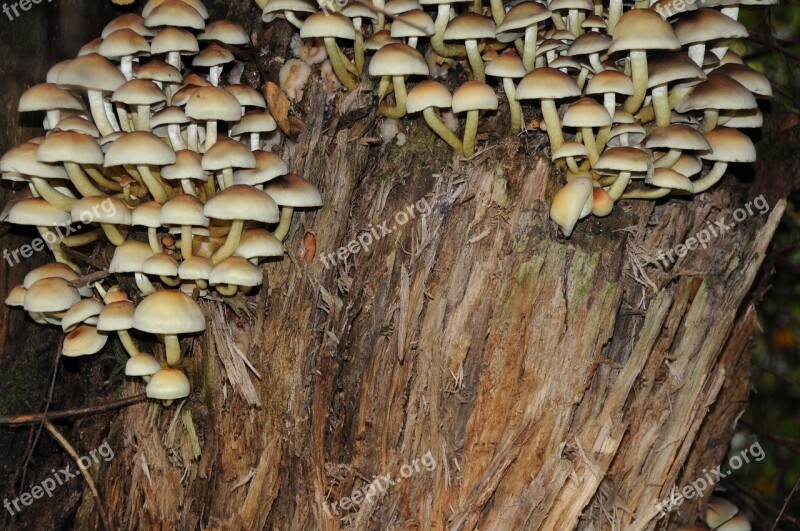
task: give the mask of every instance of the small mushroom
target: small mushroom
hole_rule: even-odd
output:
[[[177,366],[181,359],[181,352],[178,335],[195,333],[204,331],[206,327],[205,318],[199,306],[192,299],[182,292],[174,290],[163,290],[146,296],[136,308],[133,317],[133,327],[138,330],[153,334],[162,334],[165,342],[167,363],[171,367]]]
[[[452,108],[454,113],[467,112],[463,141],[463,148],[465,157],[471,157],[475,151],[475,142],[479,121],[479,114],[481,110],[496,110],[498,106],[498,99],[491,87],[484,83],[472,80],[464,83],[453,93]]]

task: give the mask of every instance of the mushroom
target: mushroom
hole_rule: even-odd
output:
[[[507,51],[497,56],[486,67],[485,73],[490,76],[502,78],[504,90],[509,104],[511,118],[510,129],[510,133],[514,135],[518,134],[520,130],[522,122],[522,116],[521,107],[516,97],[516,88],[514,80],[525,76],[527,71],[518,55],[512,51]]]
[[[735,129],[727,128],[713,130],[705,134],[705,138],[711,147],[710,151],[700,155],[701,159],[713,161],[714,165],[706,174],[694,182],[694,192],[698,194],[704,192],[719,181],[724,175],[729,163],[740,162],[754,162],[756,158],[755,148],[749,137]]]
[[[163,284],[169,287],[175,287],[179,285],[178,275],[179,263],[170,255],[163,252],[157,253],[149,257],[142,265],[142,271],[144,274],[158,276],[161,280]]]
[[[260,285],[263,280],[263,275],[260,269],[243,257],[232,256],[223,260],[214,266],[210,273],[208,282],[215,287],[220,294],[226,297],[234,296],[240,288],[245,290]]]
[[[547,128],[547,133],[549,137],[551,150],[557,149],[562,145],[563,139],[560,120],[554,100],[572,97],[581,96],[581,91],[577,84],[570,76],[550,67],[536,68],[522,79],[517,87],[516,96],[518,100],[535,99],[540,99],[543,118]]]
[[[434,34],[435,30],[433,19],[425,12],[419,9],[413,9],[398,15],[392,23],[390,33],[391,37],[408,39],[407,44],[413,48],[417,48],[418,37],[429,37]]]
[[[293,212],[295,208],[316,208],[322,206],[322,198],[315,186],[298,175],[289,173],[270,180],[264,187],[264,192],[272,198],[277,205],[281,207],[280,222],[273,235],[280,240],[284,240],[289,230]]]
[[[222,191],[206,202],[204,208],[204,212],[207,217],[222,220],[231,220],[231,227],[225,242],[210,259],[215,264],[232,255],[239,243],[245,219],[265,223],[276,223],[280,219],[278,207],[273,199],[264,192],[247,185],[234,185]]]
[[[303,23],[299,35],[304,39],[323,38],[327,52],[335,73],[340,82],[349,90],[355,90],[359,83],[350,73],[344,63],[341,51],[336,43],[337,38],[349,40],[355,40],[355,30],[351,21],[345,16],[338,13],[321,12],[312,14]]]
[[[395,106],[390,108],[383,100],[379,104],[379,111],[386,117],[397,119],[401,118],[407,113],[406,104],[407,94],[405,84],[405,77],[412,75],[428,76],[429,72],[428,66],[423,56],[415,49],[405,44],[399,43],[393,43],[384,46],[376,52],[369,65],[369,75],[374,76],[390,76],[394,90]]]
[[[169,197],[163,183],[154,176],[150,170],[150,166],[164,166],[175,163],[176,156],[173,150],[152,133],[143,131],[137,131],[124,134],[112,142],[105,155],[104,167],[124,166],[129,173],[135,176],[139,176],[155,200],[161,203],[166,202]]]
[[[150,381],[146,387],[146,393],[149,398],[163,400],[166,407],[169,407],[175,399],[185,398],[190,392],[190,384],[187,378],[183,372],[175,369],[164,368],[152,375]]]
[[[61,120],[61,111],[68,110],[83,112],[85,109],[82,101],[76,96],[68,91],[63,89],[52,83],[42,83],[34,86],[26,90],[20,97],[17,108],[18,112],[36,112],[43,111],[47,113],[47,123],[50,129],[54,128]]]
[[[669,83],[680,82],[681,91],[706,79],[706,75],[701,68],[696,65],[683,53],[672,53],[657,57],[648,63],[648,87],[651,91],[652,106],[657,126],[661,128],[670,124],[672,106],[669,101],[669,94],[668,87]],[[650,118],[643,110],[641,118],[646,121]]]
[[[182,68],[181,55],[196,55],[199,51],[199,46],[196,37],[190,32],[184,29],[176,27],[167,27],[159,31],[152,40],[150,49],[152,56],[166,54],[166,62],[180,71]]]
[[[126,363],[125,370],[125,376],[142,377],[145,382],[150,382],[153,375],[162,370],[161,363],[155,358],[149,354],[144,353],[140,353],[131,357],[130,357]]]
[[[703,67],[706,43],[717,40],[742,38],[748,36],[747,30],[743,25],[733,18],[729,17],[714,9],[708,8],[700,8],[692,12],[683,14],[674,25],[675,34],[682,45],[688,45],[688,55],[698,66]],[[726,46],[717,57],[721,57],[727,49]]]
[[[129,356],[133,357],[139,354],[139,351],[132,339],[128,331],[133,327],[133,316],[135,309],[134,303],[126,300],[115,302],[107,302],[104,308],[100,311],[96,325],[98,332],[116,332],[119,337],[122,344]]]
[[[612,119],[607,110],[601,105],[591,98],[581,98],[571,105],[564,115],[563,126],[579,128],[583,142],[587,149],[589,161],[593,167],[599,157],[599,152],[595,140],[593,128],[607,127],[611,125]]]
[[[645,179],[646,183],[656,187],[651,189],[639,189],[624,193],[621,199],[654,199],[666,196],[674,190],[678,190],[689,193],[693,193],[694,189],[692,181],[687,177],[674,170],[667,168],[656,168],[651,175]]]
[[[208,80],[214,86],[218,86],[224,65],[234,61],[234,57],[232,53],[226,49],[216,44],[211,44],[194,57],[192,64],[195,67],[206,67],[210,69]]]
[[[181,194],[176,196],[164,204],[160,211],[160,224],[166,226],[173,225],[181,227],[181,254],[184,259],[192,257],[192,227],[207,227],[209,224],[209,220],[204,214],[204,207],[201,201],[195,196],[186,194]]]
[[[551,204],[549,215],[552,220],[558,225],[565,237],[570,237],[577,222],[583,215],[587,215],[585,206],[590,203],[589,211],[590,213],[593,199],[593,187],[592,180],[584,175],[575,178],[569,182],[556,193]]]
[[[192,286],[196,284],[200,289],[206,289],[208,285],[207,281],[211,272],[213,265],[209,259],[202,256],[193,256],[183,260],[178,267],[178,277],[183,281],[191,281]]]
[[[52,316],[65,312],[81,300],[80,294],[76,288],[72,287],[66,279],[59,277],[45,277],[35,281],[28,286],[24,296],[23,307],[25,311],[43,314],[45,317]]]
[[[145,226],[148,230],[148,241],[153,253],[158,253],[162,251],[161,243],[158,238],[157,231],[161,226],[160,221],[160,216],[161,204],[156,201],[151,201],[138,205],[131,213],[131,225],[136,226]]]
[[[431,129],[460,155],[464,155],[462,141],[437,117],[435,109],[449,109],[452,105],[452,96],[446,87],[437,81],[433,80],[427,80],[419,83],[409,91],[406,102],[407,112],[411,114],[422,111],[426,122]]]
[[[163,290],[146,296],[136,308],[133,317],[133,328],[145,332],[155,334],[162,334],[165,342],[167,363],[171,367],[177,366],[181,359],[181,350],[178,335],[195,333],[204,331],[206,327],[205,318],[199,306],[192,299],[182,292],[174,290]]]
[[[186,116],[193,120],[206,122],[206,137],[205,150],[207,151],[217,142],[217,121],[238,122],[241,118],[241,106],[235,96],[229,92],[219,87],[208,86],[197,88],[189,98],[185,108]]]
[[[101,350],[107,342],[108,336],[99,334],[94,326],[81,324],[65,336],[62,345],[62,355],[65,357],[75,357],[95,354]]]
[[[131,225],[131,212],[122,200],[109,196],[90,196],[76,201],[71,210],[71,218],[74,223],[81,222],[85,224],[92,223],[99,223],[110,242],[116,246],[120,245],[125,241],[125,237],[119,231],[116,225]]]
[[[437,6],[437,15],[434,22],[435,30],[434,34],[430,39],[430,45],[436,53],[443,57],[452,57],[459,56],[463,57],[466,53],[465,48],[459,45],[445,45],[444,40],[444,35],[451,17],[450,17],[452,8],[451,4],[467,2],[472,0],[420,0],[420,6]]]
[[[80,271],[78,266],[71,262],[61,248],[61,237],[52,232],[48,227],[67,227],[71,220],[69,214],[55,208],[42,198],[27,198],[16,202],[10,210],[5,221],[13,224],[35,226],[43,239],[50,245],[55,258],[59,262],[65,264],[76,271]]]
[[[136,130],[149,132],[151,130],[150,119],[150,112],[152,106],[166,101],[166,96],[162,91],[154,82],[140,79],[135,79],[124,84],[112,94],[111,101],[117,103],[136,107],[136,120],[134,129]],[[128,114],[120,107],[118,112],[121,124],[128,125]]]
[[[654,162],[654,167],[659,168],[671,168],[678,160],[682,152],[686,150],[697,151],[704,151],[712,149],[701,133],[689,125],[683,124],[673,124],[653,130],[647,138],[644,146],[649,149],[662,149],[667,148],[669,152]]]
[[[108,268],[109,273],[134,273],[135,280],[138,288],[144,295],[154,292],[155,288],[149,280],[142,272],[142,267],[145,260],[154,254],[151,248],[147,243],[136,240],[127,240],[117,247],[114,252],[112,259]]]
[[[259,2],[263,1],[262,21],[267,22],[272,22],[277,16],[281,15],[294,26],[301,30],[305,23],[297,17],[297,13],[315,13],[320,9],[317,3],[306,0],[258,0]]]
[[[34,190],[50,204],[62,211],[69,212],[76,199],[59,191],[50,184],[49,180],[65,180],[69,178],[63,167],[59,165],[43,163],[37,160],[38,145],[28,142],[11,149],[0,159],[0,171],[4,174],[12,172],[29,177]]]
[[[443,36],[444,40],[464,40],[470,67],[472,71],[472,79],[483,82],[485,81],[484,64],[478,48],[478,40],[491,39],[495,37],[497,29],[492,19],[475,13],[462,13],[449,22]]]
[[[596,162],[594,166],[594,170],[599,173],[609,173],[616,174],[616,179],[611,186],[608,192],[612,200],[617,201],[621,197],[630,181],[632,172],[644,176],[650,169],[648,153],[643,150],[633,147],[621,146],[607,149]]]
[[[513,6],[506,14],[496,31],[498,39],[505,43],[505,34],[516,38],[516,31],[524,30],[524,39],[521,46],[517,46],[518,52],[522,54],[522,61],[527,71],[533,70],[535,62],[539,23],[543,22],[550,18],[552,14],[542,3],[531,1],[524,1]]]
[[[572,141],[565,141],[556,149],[552,150],[551,155],[552,160],[556,161],[561,159],[565,159],[569,172],[574,176],[578,175],[580,171],[575,159],[578,158],[584,158],[588,156],[588,151],[584,144]]]
[[[198,181],[206,183],[209,177],[204,171],[202,167],[200,154],[192,150],[185,149],[175,152],[176,159],[174,164],[162,168],[161,173],[162,178],[171,181],[180,180],[183,191],[187,194],[197,196],[192,181]],[[212,182],[212,186],[206,190],[206,194],[215,192],[214,191]]]
[[[251,228],[243,231],[239,244],[233,255],[250,260],[256,266],[260,258],[264,258],[283,257],[284,251],[281,241],[268,231],[262,228]]]
[[[267,112],[254,111],[243,115],[240,121],[232,126],[230,134],[234,137],[242,135],[249,134],[250,138],[250,148],[253,152],[261,148],[261,134],[271,132],[277,130],[277,124],[272,116]]]
[[[201,165],[203,170],[213,173],[220,172],[218,179],[220,185],[220,189],[228,188],[234,184],[234,168],[250,169],[256,167],[256,161],[252,152],[244,145],[228,137],[221,137],[202,157]]]
[[[82,196],[104,195],[104,192],[100,190],[92,183],[84,172],[82,166],[103,164],[104,155],[96,140],[89,136],[76,132],[71,131],[51,134],[39,145],[36,154],[39,161],[45,163],[59,163],[63,164],[71,182]]]
[[[716,529],[734,517],[739,511],[739,510],[734,504],[727,500],[713,495],[708,501],[705,520],[709,527]]]
[[[498,106],[498,99],[492,88],[481,81],[466,81],[454,92],[452,102],[452,109],[454,113],[467,112],[467,116],[463,140],[464,155],[469,158],[475,153],[475,142],[479,120],[479,111],[484,110],[496,110]]]
[[[646,95],[648,76],[647,51],[652,50],[680,50],[680,43],[673,32],[672,26],[654,11],[647,9],[633,9],[623,14],[613,31],[613,38],[607,53],[628,52],[632,79],[634,86],[634,93],[625,102],[623,109],[629,112],[634,113],[638,111]]]
[[[234,184],[241,184],[254,186],[263,190],[263,184],[266,182],[288,173],[288,167],[284,161],[276,154],[270,151],[257,150],[252,152],[255,158],[256,163],[254,168],[237,170],[234,174]]]
[[[757,108],[757,103],[752,93],[740,83],[725,75],[711,73],[705,81],[694,86],[686,97],[674,107],[677,112],[682,113],[694,110],[704,110],[704,117],[701,132],[706,133],[712,130],[717,126],[720,110],[748,110]]]
[[[133,60],[134,56],[143,55],[149,55],[150,51],[150,47],[148,41],[141,35],[131,29],[125,28],[121,28],[103,37],[98,49],[98,54],[106,58],[119,60],[120,64],[120,70],[127,80],[133,79]]]

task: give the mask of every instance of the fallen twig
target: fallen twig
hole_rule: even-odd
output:
[[[0,426],[14,426],[37,423],[45,419],[52,420],[56,419],[82,416],[105,412],[133,405],[147,400],[146,394],[142,393],[137,395],[97,405],[58,411],[13,415],[0,417]]]

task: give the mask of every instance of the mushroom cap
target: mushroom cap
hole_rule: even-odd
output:
[[[767,77],[761,73],[746,65],[733,63],[727,63],[716,68],[712,73],[725,75],[735,80],[744,86],[751,92],[759,96],[768,97],[772,97],[773,94],[771,85]]]
[[[607,28],[607,24],[605,20],[601,16],[595,15],[588,15],[581,24],[581,28],[586,29],[600,29],[604,30]]]
[[[187,116],[194,120],[221,120],[229,122],[238,122],[241,118],[241,106],[235,96],[226,90],[218,87],[210,86],[197,88],[189,98],[185,110]]]
[[[149,354],[144,353],[140,353],[137,355],[133,356],[126,361],[125,374],[127,376],[132,376],[136,377],[141,376],[150,376],[156,373],[162,369],[160,362],[156,358]]]
[[[435,31],[434,22],[429,14],[419,9],[413,9],[399,14],[394,20],[391,25],[390,35],[397,38],[422,37],[433,35]]]
[[[250,44],[250,40],[248,35],[240,25],[234,22],[227,20],[217,20],[206,25],[204,32],[198,35],[197,39],[201,41],[218,41],[229,45],[240,46],[246,46]]]
[[[104,37],[98,49],[99,55],[108,58],[117,58],[145,54],[149,54],[150,50],[150,46],[146,38],[131,29],[125,28],[121,28],[111,33]]]
[[[710,152],[700,154],[700,158],[705,160],[727,162],[754,162],[756,159],[756,153],[755,148],[750,138],[736,129],[728,128],[719,128],[706,133],[705,137],[711,148]]]
[[[551,10],[574,10],[593,11],[593,6],[591,0],[551,0],[549,6]]]
[[[622,123],[613,128],[609,133],[607,144],[608,147],[616,147],[622,145],[622,135],[628,135],[628,143],[635,145],[640,144],[646,137],[646,132],[643,126],[637,122],[632,122],[630,123]]]
[[[192,65],[196,67],[213,67],[229,63],[234,61],[234,57],[232,53],[226,49],[214,43],[212,43],[197,54],[192,61]]]
[[[148,201],[137,206],[131,213],[131,225],[140,226],[144,226],[150,228],[157,228],[161,227],[160,220],[160,216],[161,204],[156,201]]]
[[[12,288],[4,301],[7,306],[14,307],[22,307],[24,304],[24,299],[27,289],[22,285],[17,285]]]
[[[205,28],[205,17],[193,6],[183,1],[173,0],[165,0],[152,9],[146,14],[143,12],[145,19],[145,25],[150,28],[164,26],[171,26],[189,28],[200,30]]]
[[[534,99],[556,99],[580,96],[582,91],[574,79],[569,75],[550,67],[535,68],[522,79],[517,87],[516,96],[517,100]]]
[[[263,133],[273,131],[277,129],[277,124],[273,117],[268,112],[256,111],[251,111],[241,117],[238,123],[234,124],[231,128],[231,135],[236,136],[251,133]]]
[[[485,83],[473,80],[469,80],[458,87],[453,94],[452,103],[452,109],[454,113],[459,113],[463,111],[482,110],[496,110],[498,106],[498,99],[493,89]]]
[[[171,277],[177,277],[179,265],[177,261],[169,255],[164,253],[156,253],[151,256],[143,263],[142,272],[149,275],[157,275]]]
[[[109,196],[90,196],[77,200],[74,204],[71,210],[71,217],[73,222],[94,223],[105,223],[119,225],[131,225],[131,214],[126,204],[121,200],[115,197]]]
[[[322,206],[322,198],[316,187],[308,181],[296,174],[291,173],[287,173],[267,182],[264,187],[264,192],[274,200],[277,205],[298,208],[310,208]]]
[[[233,84],[225,87],[225,89],[236,97],[242,107],[257,107],[265,110],[267,106],[264,96],[257,90],[245,84]]]
[[[200,308],[192,298],[177,290],[162,290],[146,296],[136,308],[133,318],[133,327],[138,330],[156,334],[181,334],[205,331],[206,325],[205,318]]]
[[[612,123],[612,119],[605,107],[601,105],[594,99],[586,97],[578,100],[570,105],[563,118],[563,125],[569,127],[590,127],[588,128],[610,126]]]
[[[49,135],[39,146],[36,157],[42,162],[51,163],[72,162],[78,164],[103,164],[104,155],[97,141],[90,136],[73,131],[67,131]]]
[[[552,12],[547,9],[543,4],[533,1],[525,1],[511,7],[505,15],[502,23],[496,29],[497,34],[509,32],[523,29],[548,19],[552,16]]]
[[[25,91],[20,97],[17,109],[20,112],[26,112],[45,111],[59,109],[65,109],[81,111],[85,109],[83,102],[77,96],[53,83],[42,83],[33,86]]]
[[[615,26],[611,44],[608,50],[609,55],[621,51],[642,50],[680,50],[681,44],[673,32],[672,26],[655,11],[648,9],[631,9],[624,13]]]
[[[364,44],[365,50],[376,51],[389,44],[401,43],[401,41],[390,36],[390,32],[387,30],[381,30],[374,33],[367,38]]]
[[[94,326],[82,324],[75,328],[64,337],[62,351],[62,355],[66,357],[75,357],[94,354],[100,351],[105,345],[108,339],[108,335],[99,334]]]
[[[705,151],[710,149],[710,145],[699,131],[689,125],[683,124],[674,124],[657,128],[649,134],[645,143],[645,147],[652,149],[661,148],[685,150]]]
[[[166,226],[171,225],[182,226],[187,225],[204,227],[209,225],[209,220],[203,213],[204,206],[200,199],[194,196],[187,194],[178,194],[163,205],[160,211],[160,224]]]
[[[589,81],[586,86],[585,91],[587,95],[613,93],[623,95],[632,95],[634,91],[632,79],[621,72],[613,70],[605,70],[594,75]]]
[[[101,33],[101,38],[105,39],[110,34],[120,29],[130,29],[143,36],[148,37],[155,35],[155,32],[144,25],[144,18],[138,14],[134,13],[126,13],[114,19],[105,26]]]
[[[153,105],[162,102],[166,100],[166,96],[162,90],[152,81],[141,79],[134,79],[124,84],[112,94],[111,101],[123,103],[127,105]]]
[[[78,274],[66,265],[58,262],[54,262],[37,267],[27,273],[23,280],[22,286],[27,289],[40,279],[56,277],[71,281],[80,278]]]
[[[154,253],[148,244],[144,242],[136,240],[127,240],[115,249],[108,269],[109,273],[120,273],[141,272],[144,261]]]
[[[569,182],[556,193],[551,204],[550,211],[550,218],[559,226],[566,237],[570,237],[575,225],[580,218],[586,203],[592,197],[593,191],[593,187],[592,180],[585,176],[578,176]]]
[[[139,66],[135,73],[135,77],[139,79],[144,79],[169,83],[180,83],[182,80],[182,76],[179,70],[173,66],[165,62],[156,59],[152,59],[145,64]]]
[[[355,30],[352,21],[342,14],[333,12],[319,12],[311,15],[303,22],[300,32],[300,37],[304,39],[309,38],[340,38],[348,40],[355,40]]]
[[[571,157],[582,158],[588,156],[588,151],[584,144],[573,141],[566,141],[552,152],[552,160],[558,160],[564,158]]]
[[[604,217],[608,215],[613,211],[614,201],[605,189],[599,186],[595,186],[593,189],[593,194],[592,201],[593,205],[592,210],[592,214],[598,217]]]
[[[464,13],[458,15],[449,22],[443,35],[444,40],[465,40],[490,39],[495,37],[497,30],[495,23],[491,18],[474,13]]]
[[[151,43],[151,54],[155,55],[164,54],[171,52],[178,52],[183,55],[196,54],[199,52],[199,45],[196,37],[190,32],[184,29],[176,27],[166,27],[160,31],[155,36]]]
[[[675,106],[675,111],[681,113],[693,110],[712,109],[729,109],[733,110],[744,109],[752,109],[757,107],[757,103],[752,93],[740,83],[729,77],[721,74],[711,73],[706,80],[694,86],[686,97]]]
[[[150,121],[151,127],[156,127],[164,125],[178,125],[190,123],[190,119],[186,115],[182,108],[175,106],[168,106],[151,116]]]
[[[91,53],[75,58],[63,66],[58,73],[57,84],[64,88],[88,90],[106,92],[112,92],[116,90],[127,81],[124,75],[107,59],[96,53]]]
[[[39,198],[29,198],[20,200],[12,206],[5,221],[13,224],[33,226],[65,227],[70,224],[71,220],[69,213],[64,212],[49,204],[46,200]]]
[[[683,153],[678,160],[672,167],[672,169],[688,177],[694,176],[702,170],[702,164],[696,156],[684,153]]]
[[[286,11],[294,12],[315,13],[319,10],[319,5],[314,2],[307,0],[267,0],[263,10],[261,19],[265,22],[270,22],[276,18],[280,14]]]
[[[401,76],[418,75],[425,76],[429,75],[429,68],[427,63],[421,53],[412,47],[402,43],[391,43],[383,46],[376,52],[369,64],[369,76]]]
[[[202,158],[201,165],[204,171],[218,171],[227,168],[254,168],[256,164],[255,158],[252,152],[243,144],[228,137],[220,137],[214,145],[206,152]]]
[[[652,58],[648,58],[648,89],[668,83],[680,81],[685,85],[698,83],[706,79],[706,74],[701,68],[684,53],[676,52],[656,56]]]
[[[4,154],[0,160],[0,173],[15,172],[20,174],[39,177],[47,179],[67,179],[68,175],[63,166],[41,162],[37,158],[37,153],[39,145],[28,142],[13,148]]]
[[[747,30],[741,23],[717,10],[706,7],[702,7],[696,10],[682,14],[674,26],[674,32],[681,45],[685,45],[723,39],[735,39],[749,36]]]
[[[406,102],[407,112],[411,114],[421,111],[429,107],[444,108],[450,108],[452,104],[452,95],[446,87],[436,80],[429,79],[416,84],[408,93]]]
[[[208,280],[211,285],[231,284],[234,285],[251,287],[261,285],[263,281],[263,275],[260,269],[243,257],[235,256],[231,256],[223,260],[213,267],[209,276]]]
[[[485,70],[486,75],[495,77],[508,78],[521,78],[528,74],[519,56],[514,51],[508,51],[500,54],[486,65]]]
[[[161,176],[167,180],[194,179],[204,181],[208,179],[208,175],[204,171],[201,164],[201,155],[192,150],[184,149],[175,153],[176,159],[174,164],[161,168]]]
[[[763,115],[760,109],[746,109],[748,110],[728,111],[722,111],[720,114],[720,124],[726,127],[737,128],[761,128],[763,125]]]
[[[720,526],[715,528],[716,531],[751,531],[752,527],[749,521],[745,515],[741,511],[729,520]]]
[[[46,277],[38,280],[28,287],[24,299],[23,308],[27,311],[43,313],[61,312],[67,310],[82,299],[77,289],[69,285],[66,279],[58,277]]]
[[[168,368],[163,368],[151,376],[151,380],[146,387],[146,393],[149,398],[161,400],[171,400],[183,398],[189,395],[191,388],[189,381],[185,374],[180,370]]]
[[[350,19],[367,18],[377,21],[377,13],[373,10],[369,8],[367,4],[352,2],[348,2],[339,12]],[[384,10],[386,9],[386,5],[384,5]],[[392,14],[398,14],[397,12]]]
[[[597,32],[588,32],[579,36],[573,41],[568,50],[567,55],[572,56],[588,55],[596,53],[600,53],[606,51],[609,47],[611,43],[611,37],[603,33]]]
[[[99,314],[97,325],[98,330],[104,332],[108,332],[124,330],[130,330],[133,326],[133,317],[135,309],[135,305],[126,299],[121,301],[107,303]]]
[[[100,136],[99,131],[93,122],[80,116],[70,116],[65,118],[64,118],[55,125],[54,129],[57,129],[61,131],[73,131],[90,136],[96,139]]]
[[[243,231],[241,238],[234,255],[247,259],[265,257],[272,257],[283,256],[284,252],[282,242],[271,233],[265,229],[261,228],[253,228]]]
[[[692,193],[694,190],[692,181],[687,177],[680,173],[672,169],[666,168],[656,168],[651,176],[645,179],[645,182],[653,186],[680,190]]]
[[[388,14],[395,15],[400,15],[400,14],[415,10],[421,10],[421,5],[418,0],[388,0],[385,4],[384,9]]]
[[[706,523],[713,529],[715,529],[735,516],[740,511],[734,504],[727,500],[713,495],[708,502],[706,516]]]
[[[209,19],[209,13],[202,0],[180,0],[183,2],[191,6],[199,13],[203,19]],[[143,9],[142,16],[146,18],[154,9],[164,3],[166,0],[148,0]]]
[[[154,165],[161,166],[172,164],[176,161],[175,152],[156,135],[145,131],[136,131],[123,134],[117,139],[113,141],[106,152],[104,166],[107,167],[125,165]]]
[[[583,67],[580,62],[573,58],[565,55],[560,55],[548,64],[549,67],[561,70],[563,72],[570,71],[576,72],[580,71]]]
[[[96,299],[92,298],[87,298],[81,300],[73,305],[62,317],[61,322],[63,332],[69,332],[81,323],[86,322],[87,324],[96,325],[98,316],[104,307],[103,303]]]
[[[647,172],[649,167],[649,156],[647,152],[638,148],[627,146],[620,146],[607,149],[599,158],[596,163],[594,169],[600,173],[614,173],[626,171],[626,172],[641,173]]]
[[[178,271],[179,278],[183,280],[189,280],[208,279],[211,271],[214,266],[212,262],[207,258],[200,256],[193,256],[183,260],[179,266]]]
[[[284,161],[275,153],[268,151],[257,150],[252,152],[255,158],[255,167],[251,169],[241,169],[234,172],[234,183],[255,186],[271,180],[289,172],[288,167]]]
[[[237,184],[225,189],[205,202],[204,211],[206,217],[223,220],[244,220],[259,221],[265,223],[275,223],[279,221],[279,210],[277,204],[268,194],[249,185]]]

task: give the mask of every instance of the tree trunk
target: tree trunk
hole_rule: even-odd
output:
[[[733,177],[703,196],[659,203],[623,201],[609,218],[583,220],[568,241],[548,219],[549,200],[564,178],[548,164],[542,133],[502,140],[503,117],[485,120],[491,141],[470,161],[461,161],[417,119],[405,119],[406,145],[370,145],[379,118],[369,94],[339,95],[327,106],[323,84],[313,80],[294,112],[305,124],[296,141],[282,146],[292,169],[317,185],[325,199],[324,208],[296,216],[284,260],[265,266],[268,284],[236,313],[220,302],[204,303],[210,328],[203,336],[183,341],[193,393],[187,402],[167,409],[154,402],[132,406],[115,416],[107,436],[115,456],[96,478],[109,513],[119,529],[428,529],[663,529],[656,504],[720,462],[748,394],[750,339],[761,281],[756,277],[783,210],[788,182],[760,172],[750,185],[742,186]],[[290,29],[280,22],[267,29],[257,20],[255,8],[243,2],[227,14],[260,33],[256,42],[269,50],[249,65],[244,79],[256,79],[254,63],[273,80],[289,41]],[[731,226],[734,211],[766,190],[769,212],[750,216],[664,269],[656,257],[719,220]],[[702,500],[671,513],[669,528],[694,521]],[[82,504],[73,527],[95,529],[98,520],[91,504]],[[140,383],[127,382],[119,395],[142,392]]]

